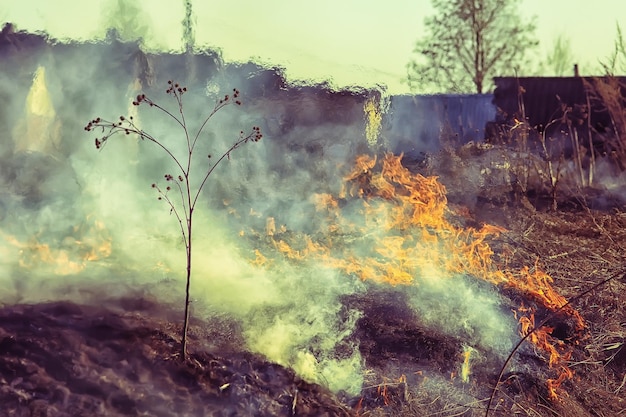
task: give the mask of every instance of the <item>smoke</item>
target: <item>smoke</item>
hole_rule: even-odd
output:
[[[510,351],[518,338],[513,331],[517,325],[511,314],[502,307],[506,305],[505,300],[498,296],[490,284],[484,283],[473,277],[451,276],[433,267],[423,271],[416,285],[411,287],[409,293],[412,307],[416,312],[427,328],[438,330],[443,329],[446,334],[453,335],[469,344],[505,357]],[[442,315],[442,311],[448,312]]]
[[[236,87],[242,90],[244,105],[225,107],[209,121],[194,152],[198,167],[208,163],[207,155],[222,155],[242,131],[259,124],[266,135],[259,143],[250,143],[234,151],[216,170],[199,200],[195,216],[194,257],[192,284],[193,315],[210,319],[212,314],[228,314],[240,322],[248,348],[293,369],[305,378],[351,394],[360,392],[365,364],[352,335],[362,312],[345,306],[344,296],[366,292],[362,281],[318,259],[293,260],[279,255],[273,235],[275,230],[306,246],[306,237],[330,226],[316,211],[316,194],[340,195],[344,190],[343,177],[357,155],[379,145],[375,136],[381,132],[381,116],[364,91],[331,95],[322,89],[299,86],[286,89],[267,75],[263,68],[225,65],[211,54],[198,54],[194,59],[211,65],[197,65],[191,77],[187,56],[174,54],[148,55],[132,44],[111,40],[107,44],[49,45],[35,50],[25,47],[7,56],[0,75],[0,96],[7,101],[0,112],[0,302],[7,303],[63,299],[80,301],[141,290],[182,308],[185,260],[178,222],[150,186],[167,174],[178,175],[175,163],[154,144],[123,135],[112,138],[100,152],[93,145],[98,132],[84,133],[83,126],[97,115],[110,120],[132,115],[137,124],[168,146],[177,157],[185,157],[186,144],[181,126],[155,108],[128,104],[142,91],[177,115],[176,101],[164,94],[167,79],[176,79],[190,90],[184,97],[184,113],[193,134],[219,98]],[[425,324],[470,345],[502,351],[511,347],[515,326],[503,311],[496,290],[466,277],[436,277],[437,271],[425,272],[416,285],[406,287],[413,307]],[[130,25],[140,12],[121,0],[112,20],[125,39],[149,37],[144,26]],[[348,202],[344,208],[347,217],[358,224],[359,209]],[[382,228],[366,240],[385,237]]]

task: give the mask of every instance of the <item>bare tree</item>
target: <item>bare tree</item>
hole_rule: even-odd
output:
[[[427,34],[423,39],[417,41],[414,52],[419,56],[408,63],[408,83],[413,90],[424,92],[454,92],[463,93],[472,92],[483,93],[486,81],[497,75],[511,74],[524,63],[525,53],[538,44],[534,37],[535,25],[520,18],[520,0],[431,0],[436,14],[425,19]]]

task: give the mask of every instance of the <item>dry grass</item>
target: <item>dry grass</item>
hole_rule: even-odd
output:
[[[598,110],[607,112],[610,117],[612,134],[608,139],[609,145],[611,149],[610,157],[619,167],[622,171],[626,169],[626,85],[616,77],[611,75],[603,77],[595,77],[584,80],[584,86],[591,99],[592,103],[600,109]]]

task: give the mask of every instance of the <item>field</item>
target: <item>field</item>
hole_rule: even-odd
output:
[[[521,113],[487,142],[459,143],[449,130],[439,128],[438,151],[394,153],[389,144],[414,143],[415,137],[388,138],[411,129],[389,129],[380,91],[332,91],[326,86],[287,86],[279,71],[250,65],[221,65],[218,54],[181,55],[143,53],[137,43],[65,44],[37,35],[6,31],[0,41],[0,97],[7,103],[0,116],[0,416],[440,416],[626,416],[626,272],[626,192],[623,93],[598,78],[594,99],[605,102],[613,124],[603,131],[572,117],[566,106],[545,131],[529,125]],[[220,113],[208,124],[194,152],[202,157],[224,153],[224,161],[197,202],[188,358],[181,362],[180,339],[184,302],[184,247],[170,206],[164,205],[159,179],[174,185],[183,183],[175,164],[131,134],[107,141],[82,127],[95,117],[130,120],[163,139],[174,153],[187,151],[175,122],[128,104],[133,101],[159,100],[163,85],[175,76],[191,80],[184,105],[171,107],[197,121],[236,86],[244,104]],[[260,125],[265,137],[229,153],[239,130]]]

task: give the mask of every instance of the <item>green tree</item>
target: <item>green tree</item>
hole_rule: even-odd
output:
[[[568,72],[573,75],[573,69],[574,59],[570,41],[561,34],[554,41],[552,48],[547,57],[547,65],[552,75],[559,76],[565,76]]]
[[[523,20],[520,16],[519,0],[431,0],[436,14],[425,19],[426,36],[416,42],[414,53],[418,55],[407,64],[409,86],[415,91],[429,92],[484,93],[486,81],[497,75],[511,74],[523,65],[527,51],[538,44],[534,37],[535,26],[532,22]]]
[[[118,120],[110,121],[97,117],[85,126],[86,131],[101,131],[103,135],[95,139],[96,149],[102,149],[110,139],[118,134],[133,135],[145,142],[153,144],[162,150],[173,161],[174,173],[164,173],[164,179],[167,184],[164,188],[153,182],[152,187],[158,193],[158,200],[165,202],[178,221],[186,252],[186,287],[183,328],[182,327],[180,358],[185,361],[187,354],[187,333],[189,321],[190,289],[192,270],[192,247],[193,217],[198,199],[208,179],[219,164],[230,157],[232,152],[243,144],[260,141],[262,135],[259,127],[253,127],[249,133],[240,132],[239,136],[226,151],[217,158],[213,158],[210,154],[200,158],[197,154],[197,145],[207,124],[216,113],[227,105],[241,105],[238,90],[234,89],[232,95],[226,95],[216,103],[214,108],[201,122],[195,132],[191,130],[183,108],[183,96],[188,89],[170,80],[166,92],[176,100],[176,110],[172,111],[143,94],[138,95],[132,104],[136,106],[145,105],[157,110],[170,119],[180,128],[185,145],[185,153],[176,152],[176,147],[165,138],[159,138],[141,129],[131,117],[120,116]]]

